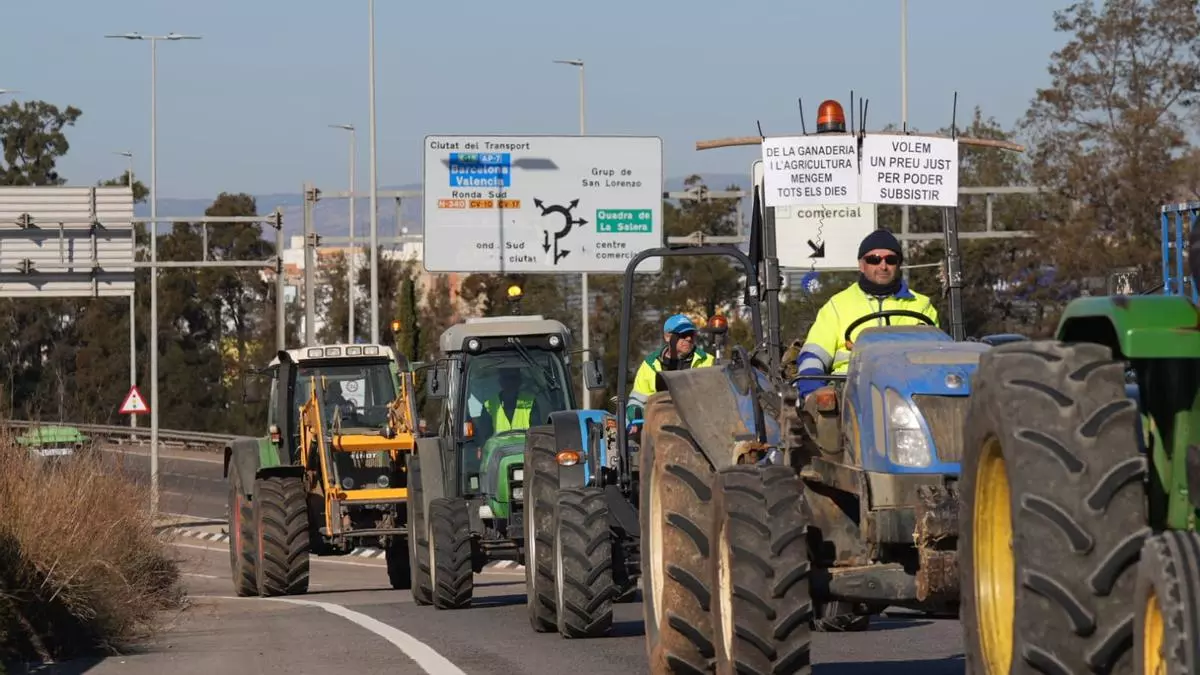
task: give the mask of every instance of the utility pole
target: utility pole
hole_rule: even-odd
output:
[[[369,10],[369,89],[370,185],[370,271],[371,343],[378,344],[380,339],[379,308],[378,212],[377,141],[376,108],[375,45],[375,23],[374,0],[368,0]]]
[[[157,180],[156,91],[157,69],[157,43],[163,40],[200,40],[199,36],[184,35],[173,32],[162,36],[144,36],[138,33],[112,34],[104,36],[111,39],[148,40],[151,44],[151,111],[150,206],[151,264],[150,283],[150,347],[151,373],[157,373],[158,352],[157,263]],[[159,453],[158,442],[159,420],[158,377],[152,377],[150,385],[151,391],[150,398],[151,436],[150,440],[151,514],[157,513],[159,497],[159,482],[158,465]]]
[[[581,319],[582,349],[586,352],[583,361],[593,357],[586,354],[590,346],[590,324],[589,279],[587,273],[582,273],[581,278]],[[586,135],[585,65],[583,60],[577,59],[555,60],[556,63],[578,67],[579,79],[579,131],[580,137]],[[583,409],[590,409],[590,393],[581,377],[581,401]]]
[[[908,0],[901,0],[900,33],[901,104],[902,130],[907,134],[908,90],[908,47],[907,43],[908,25]],[[910,208],[907,203],[901,206],[901,235],[908,235],[910,228]],[[909,240],[901,238],[902,256],[907,260],[909,252]],[[908,267],[902,271],[904,279],[908,280],[909,276]]]
[[[330,127],[349,131],[350,139],[350,148],[349,191],[352,196],[348,199],[349,203],[349,242],[348,246],[350,253],[347,262],[348,290],[348,343],[354,343],[355,335],[356,275],[357,261],[357,252],[355,248],[355,199],[353,195],[355,191],[356,151],[356,130],[353,124],[331,124]]]
[[[320,191],[311,184],[306,182],[303,188],[303,225],[304,245],[305,325],[305,345],[311,347],[316,345],[316,314],[315,309],[316,251],[319,241],[313,221],[313,212],[315,204],[319,199]]]
[[[130,296],[129,306],[130,314],[129,336],[130,344],[130,379],[131,387],[135,387],[137,382],[136,335],[136,293]],[[128,158],[129,162],[127,177],[127,184],[132,190],[134,174],[133,152],[128,151],[114,151],[114,153]],[[130,415],[130,428],[137,428],[137,415]]]

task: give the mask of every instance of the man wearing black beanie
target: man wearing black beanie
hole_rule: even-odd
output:
[[[903,262],[901,244],[889,230],[879,228],[863,239],[858,250],[860,275],[857,282],[834,296],[820,309],[797,359],[798,374],[815,375],[830,373],[845,373],[848,367],[852,343],[858,332],[871,326],[894,325],[922,325],[921,321],[913,317],[893,316],[866,322],[857,327],[849,342],[845,342],[845,333],[848,326],[860,317],[877,312],[899,309],[917,312],[929,317],[934,326],[938,321],[937,311],[929,297],[911,290],[899,274],[899,265]],[[806,379],[796,383],[801,399],[823,386],[822,380]]]

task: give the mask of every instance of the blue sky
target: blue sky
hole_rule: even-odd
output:
[[[378,169],[381,186],[419,181],[422,136],[431,133],[577,133],[578,125],[577,72],[551,60],[578,57],[587,62],[587,132],[597,134],[659,135],[665,140],[666,174],[748,172],[757,148],[695,151],[696,140],[754,134],[757,118],[768,135],[800,130],[795,97],[804,96],[809,126],[819,100],[835,96],[847,104],[850,89],[869,98],[868,127],[877,128],[900,118],[899,0],[747,0],[743,2],[614,0],[567,4],[546,0],[421,2],[377,1],[376,9]],[[348,138],[326,124],[348,122],[359,127],[358,185],[365,190],[368,178],[367,0],[208,0],[201,2],[62,0],[5,4],[5,38],[0,44],[0,88],[20,89],[17,99],[38,98],[84,110],[60,169],[73,185],[120,174],[128,161],[113,152],[134,151],[136,174],[149,178],[150,44],[102,38],[105,33],[199,33],[201,41],[159,43],[158,172],[160,197],[210,197],[221,191],[298,192],[306,179],[335,190],[347,185]],[[1037,87],[1046,85],[1048,57],[1067,37],[1053,33],[1052,12],[1067,0],[910,0],[909,5],[909,123],[929,130],[948,124],[952,93],[958,90],[962,119],[976,104],[1008,126],[1022,114]]]

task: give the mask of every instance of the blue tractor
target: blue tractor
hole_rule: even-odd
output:
[[[647,401],[640,453],[640,536],[646,641],[651,673],[742,672],[811,673],[811,631],[862,629],[868,617],[894,606],[929,612],[956,612],[959,598],[957,485],[971,382],[981,356],[997,343],[1025,339],[1011,334],[967,341],[963,334],[957,212],[948,208],[945,222],[950,311],[949,334],[932,325],[886,327],[886,319],[904,312],[886,311],[862,317],[844,336],[854,346],[846,374],[813,376],[829,384],[798,403],[794,379],[783,374],[778,295],[781,283],[775,248],[774,209],[762,208],[755,189],[749,256],[732,247],[704,246],[648,250],[635,257],[626,270],[624,298],[631,297],[634,269],[651,256],[725,255],[740,262],[749,285],[746,296],[756,334],[754,350],[733,346],[730,362],[711,368],[662,373],[665,387]],[[626,303],[621,318],[622,355],[627,354],[631,309]],[[628,365],[622,357],[617,390],[627,391]],[[760,295],[766,311],[765,332],[758,323]],[[624,400],[617,410],[618,426],[624,424]]]

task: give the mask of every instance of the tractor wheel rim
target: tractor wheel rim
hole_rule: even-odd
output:
[[[1142,627],[1144,648],[1142,673],[1149,675],[1161,675],[1166,673],[1166,666],[1162,653],[1163,649],[1165,625],[1162,612],[1156,593],[1152,588],[1146,601],[1145,614],[1145,620]]]
[[[1008,673],[1011,667],[1014,644],[1015,600],[1015,562],[1012,549],[1013,533],[1011,510],[1011,492],[1004,459],[998,439],[991,438],[984,446],[975,479],[973,552],[976,573],[975,592],[977,622],[985,666],[988,673]]]

